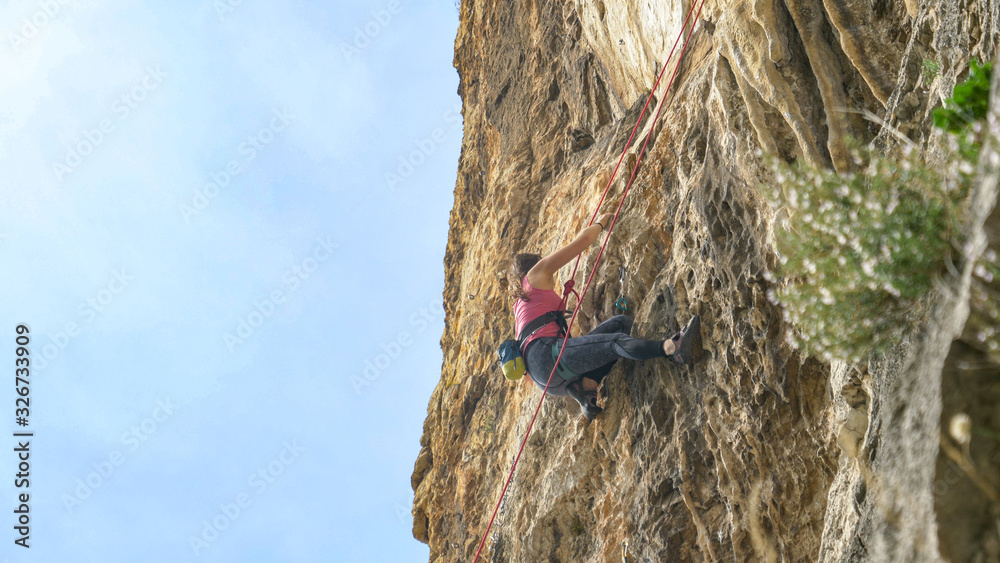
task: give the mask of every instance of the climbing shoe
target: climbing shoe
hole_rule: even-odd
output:
[[[694,343],[700,339],[700,317],[695,314],[691,319],[686,327],[672,338],[675,350],[669,357],[678,364],[693,365],[696,361],[694,355]]]
[[[573,381],[567,388],[568,394],[576,400],[580,404],[582,412],[589,421],[593,420],[604,410],[597,405],[597,392],[594,390],[584,390],[580,381]]]

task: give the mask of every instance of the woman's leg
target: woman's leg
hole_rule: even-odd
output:
[[[661,342],[633,339],[623,332],[598,332],[598,330],[631,329],[631,322],[626,319],[610,319],[585,336],[568,339],[560,364],[578,376],[570,380],[563,379],[560,375],[561,370],[556,371],[548,381],[554,365],[553,346],[559,348],[562,344],[562,339],[551,337],[541,338],[530,344],[525,352],[525,360],[529,373],[538,386],[544,388],[548,382],[548,393],[552,395],[566,395],[570,381],[581,382],[586,390],[596,390],[603,379],[611,370],[619,357],[634,359],[648,359],[644,356],[654,357],[662,357]],[[658,356],[646,349],[660,350]],[[639,353],[628,351],[639,347]],[[644,347],[641,343],[651,343]]]
[[[624,316],[615,317],[604,322],[586,335],[569,339],[565,344],[560,362],[563,368],[580,375],[568,381],[555,373],[552,378],[559,381],[559,391],[552,394],[569,394],[580,403],[584,415],[592,421],[602,410],[596,403],[596,391],[601,380],[607,375],[619,357],[642,361],[659,357],[668,358],[674,350],[676,344],[682,349],[672,356],[679,363],[691,363],[694,358],[689,358],[692,340],[685,344],[685,338],[696,338],[699,332],[699,317],[695,315],[684,330],[677,335],[676,339],[659,341],[633,338],[624,332],[631,330],[631,320]],[[540,345],[528,351],[535,365],[544,364],[550,371],[555,362],[551,354],[553,346],[563,345],[560,339],[547,338],[547,345]],[[549,352],[548,358],[544,355],[546,347]],[[616,333],[615,328],[624,331]]]
[[[591,381],[584,381],[587,389],[596,389],[598,384],[610,371],[617,360],[622,357],[634,360],[644,360],[666,356],[663,349],[663,341],[644,340],[630,337],[625,331],[630,331],[632,327],[631,319],[621,314],[602,323],[588,334],[568,340],[560,363],[570,371]],[[561,346],[562,339],[547,337],[530,344],[525,359],[532,377],[538,385],[544,387],[553,368],[552,345]],[[569,381],[562,378],[557,372],[552,378],[549,388],[549,394],[566,395]]]
[[[621,357],[638,361],[666,357],[663,348],[663,341],[648,340],[633,338],[623,333],[608,333],[604,334],[589,334],[574,338],[570,338],[567,343],[560,363],[565,368],[577,374],[586,374],[614,362]]]
[[[633,324],[631,318],[625,315],[618,315],[606,320],[589,332],[587,335],[621,333],[630,334],[631,330]],[[602,380],[608,375],[618,359],[617,357],[608,363],[585,373],[581,374],[584,389],[589,390],[597,390]]]
[[[580,378],[569,382],[567,386],[567,392],[580,403],[585,416],[592,421],[602,410],[596,403],[597,396],[596,391],[604,377],[606,377],[620,356],[636,360],[651,359],[655,357],[666,357],[662,341],[652,341],[632,338],[623,332],[601,333],[596,329],[589,334],[568,340],[560,362],[562,366],[576,374],[580,374]],[[603,325],[612,324],[607,322],[598,327],[608,329]],[[599,367],[586,370],[596,365]]]
[[[625,333],[630,335],[633,324],[632,319],[626,315],[618,315],[605,320],[587,334]]]

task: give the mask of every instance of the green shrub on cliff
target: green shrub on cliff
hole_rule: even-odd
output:
[[[987,113],[992,71],[991,63],[980,66],[977,60],[972,60],[967,78],[954,88],[952,97],[945,101],[944,106],[934,109],[933,114],[934,123],[937,127],[953,133],[962,133],[973,123],[984,120]]]
[[[943,135],[941,151],[919,151],[908,144],[884,154],[856,144],[849,147],[857,173],[843,174],[798,163],[788,164],[772,159],[775,183],[762,189],[774,207],[783,208],[785,217],[775,228],[774,240],[778,254],[778,266],[765,276],[774,285],[768,297],[783,308],[785,319],[796,329],[788,335],[792,344],[812,355],[855,362],[885,351],[910,330],[922,311],[921,303],[939,278],[954,270],[961,253],[960,227],[981,141],[979,120],[984,116],[990,69],[973,64],[967,81],[957,86],[944,111],[935,113],[935,121],[952,133]],[[932,162],[925,161],[925,154],[941,154]]]
[[[786,320],[795,326],[793,344],[823,358],[858,361],[870,353],[881,353],[897,341],[916,313],[919,300],[931,290],[935,279],[946,271],[958,225],[961,204],[968,184],[961,179],[972,173],[972,167],[962,159],[950,160],[943,171],[925,165],[918,150],[901,151],[897,158],[886,157],[862,146],[850,148],[860,173],[843,175],[798,164],[776,164],[775,185],[768,192],[770,199],[786,209],[789,219],[775,230],[775,243],[780,258],[775,272],[767,274],[771,281],[779,281],[770,297],[783,307]]]

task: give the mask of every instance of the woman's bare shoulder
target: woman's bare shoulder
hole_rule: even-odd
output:
[[[536,289],[545,290],[552,290],[555,286],[554,276],[543,271],[537,271],[534,267],[526,274],[527,281],[530,286]]]

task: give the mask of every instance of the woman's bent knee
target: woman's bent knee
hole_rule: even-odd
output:
[[[617,315],[608,320],[619,323],[622,328],[621,328],[620,332],[625,332],[623,333],[629,334],[633,325],[633,321],[629,316],[625,315]]]

